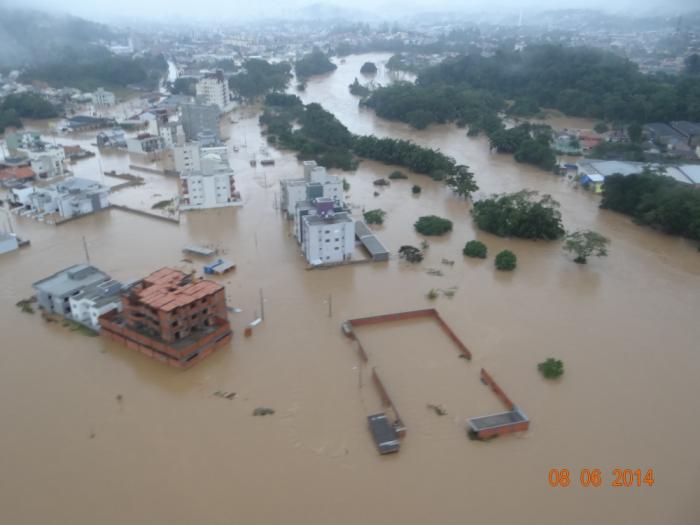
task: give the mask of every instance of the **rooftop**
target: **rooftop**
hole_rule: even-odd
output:
[[[61,296],[83,288],[109,280],[109,276],[93,266],[86,264],[78,264],[60,271],[44,279],[38,281],[33,284],[33,287],[48,294]]]
[[[222,290],[223,286],[208,280],[193,280],[192,276],[171,268],[165,267],[144,278],[142,288],[133,288],[131,293],[135,294],[143,304],[164,311],[171,311]]]
[[[515,406],[514,410],[510,411],[472,418],[469,419],[469,425],[471,429],[477,432],[487,429],[491,429],[501,427],[507,425],[528,421],[527,416],[519,409]]]

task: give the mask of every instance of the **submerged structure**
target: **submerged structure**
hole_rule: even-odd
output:
[[[100,317],[101,333],[106,337],[177,368],[187,368],[200,361],[230,341],[232,333],[228,320],[224,287],[211,281],[196,278],[191,274],[186,274],[166,266],[128,287],[121,295],[122,313],[115,310]]]

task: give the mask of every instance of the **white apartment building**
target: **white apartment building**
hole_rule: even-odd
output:
[[[202,167],[201,158],[209,154],[213,154],[219,157],[223,162],[228,163],[229,160],[228,149],[225,144],[219,144],[215,146],[202,146],[198,141],[192,141],[173,147],[173,158],[175,170],[181,173],[188,171],[201,171]]]
[[[184,211],[196,209],[204,209],[235,206],[240,206],[242,202],[239,194],[236,190],[234,174],[228,163],[219,156],[213,153],[207,153],[200,156],[200,169],[184,171],[180,174],[181,192],[180,209]]]
[[[185,137],[183,127],[177,122],[172,122],[162,123],[158,122],[158,135],[163,139],[163,145],[165,149],[171,149],[185,142]]]
[[[202,100],[206,104],[212,104],[217,106],[221,112],[225,112],[231,109],[231,97],[227,79],[220,69],[213,73],[208,73],[196,83],[196,94],[197,98]]]
[[[100,87],[92,95],[94,105],[101,108],[114,106],[116,103],[116,98],[113,92],[106,91]]]
[[[92,180],[74,177],[70,177],[60,182],[44,186],[22,186],[11,190],[10,200],[14,203],[21,205],[32,214],[39,218],[46,214],[56,214],[65,219],[95,212],[110,207],[109,196],[109,188]]]
[[[309,264],[313,266],[342,263],[351,260],[355,243],[355,222],[347,211],[336,207],[332,199],[324,198],[318,198],[309,206],[301,205],[297,207],[300,227],[300,235],[298,239],[305,257]]]
[[[113,280],[109,280],[85,288],[75,295],[70,296],[69,300],[70,310],[70,317],[74,320],[96,331],[100,331],[99,318],[103,314],[116,309],[120,312],[123,308],[120,294],[122,286],[120,282]]]
[[[65,171],[64,161],[65,159],[65,152],[62,147],[50,145],[44,145],[41,149],[31,150],[23,150],[27,157],[29,158],[31,167],[38,177],[43,178],[52,178],[64,175]]]
[[[282,207],[288,218],[294,217],[296,210],[297,204],[304,201],[311,201],[317,198],[328,198],[339,204],[344,202],[342,181],[338,176],[328,175],[325,168],[317,165],[315,161],[304,161],[304,177],[300,179],[291,179],[280,181]]]

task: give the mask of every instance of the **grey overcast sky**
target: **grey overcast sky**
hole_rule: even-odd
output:
[[[111,18],[124,19],[142,16],[152,17],[163,20],[181,19],[207,20],[231,20],[264,17],[279,17],[292,14],[305,7],[312,5],[336,6],[386,14],[392,13],[407,14],[411,11],[433,11],[448,10],[471,11],[495,11],[499,10],[584,8],[633,13],[645,13],[652,10],[660,9],[669,14],[700,8],[698,0],[500,0],[496,2],[485,0],[367,0],[338,1],[300,0],[228,0],[67,0],[0,0],[0,5],[19,7],[31,7],[45,10],[66,12],[103,22]]]

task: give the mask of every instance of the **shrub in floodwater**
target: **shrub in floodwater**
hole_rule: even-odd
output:
[[[363,215],[364,219],[367,224],[379,224],[379,225],[383,224],[384,219],[386,214],[386,212],[380,209],[375,209],[366,212],[365,211]]]
[[[453,225],[452,221],[433,215],[420,217],[414,224],[414,227],[417,232],[424,235],[433,236],[439,236],[449,232],[452,230]]]
[[[416,185],[413,185],[412,188],[412,193],[415,194],[413,195],[420,194],[422,190],[420,186]]]
[[[435,300],[438,298],[439,294],[438,290],[434,289],[431,289],[426,295],[426,297],[430,300]]]
[[[496,255],[495,261],[495,265],[498,270],[511,271],[515,269],[517,265],[517,257],[512,251],[508,250],[503,250]]]
[[[564,373],[564,369],[563,362],[560,360],[552,358],[549,358],[542,362],[537,365],[538,369],[543,375],[546,378],[550,379],[554,379],[560,377]]]
[[[471,241],[467,242],[463,250],[463,254],[469,257],[486,259],[487,255],[487,246],[483,243],[476,240]]]
[[[409,178],[402,172],[398,170],[396,170],[389,175],[389,179],[394,180],[401,179],[405,179]]]

